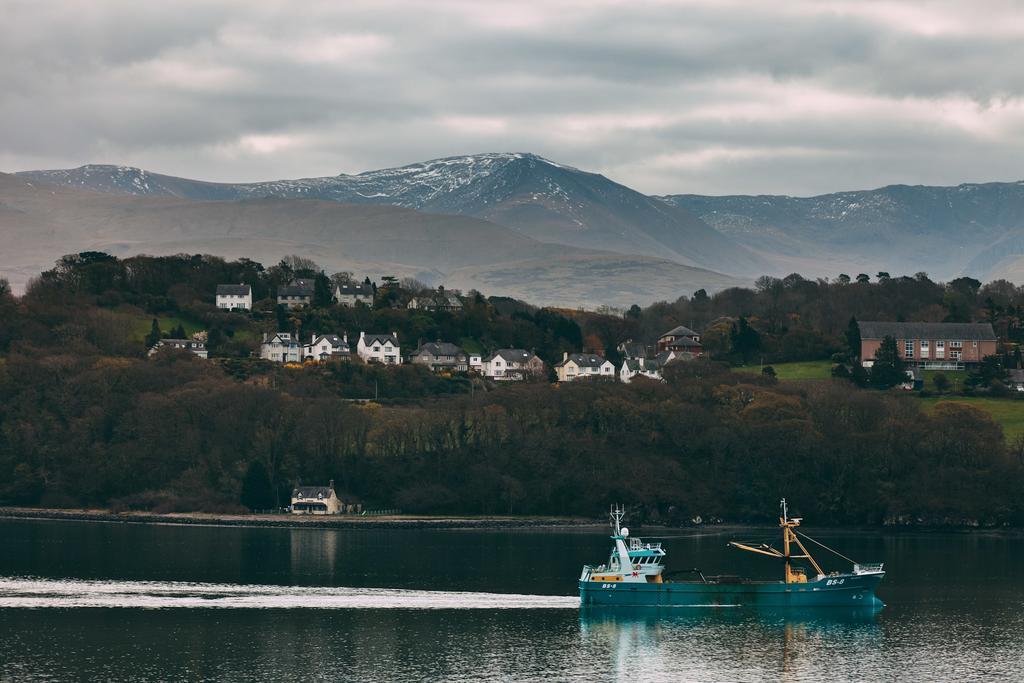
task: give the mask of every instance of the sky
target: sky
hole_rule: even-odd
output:
[[[13,171],[108,162],[209,181],[251,181],[354,173],[440,157],[494,151],[531,152],[605,176],[647,193],[756,194],[805,195],[899,183],[940,185],[1024,178],[1024,4],[1015,2],[824,0],[791,2],[543,0],[319,1],[276,1],[0,0],[0,170]]]

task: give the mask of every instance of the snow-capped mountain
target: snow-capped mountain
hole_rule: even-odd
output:
[[[662,197],[663,201],[689,210],[723,234],[748,247],[766,252],[787,253],[808,258],[857,256],[863,268],[899,272],[929,271],[934,276],[947,277],[963,274],[984,277],[1008,274],[1005,269],[1024,255],[1024,182],[996,182],[945,187],[893,185],[872,190],[844,192],[810,197],[770,196],[706,196],[682,194]]]
[[[686,211],[640,193],[597,174],[586,172],[527,153],[492,153],[447,158],[352,175],[239,184],[210,183],[174,177],[122,166],[86,166],[69,170],[22,172],[21,177],[110,193],[208,200],[254,199],[268,197],[325,199],[338,202],[384,204],[436,213],[476,216],[513,228],[536,239],[576,247],[609,250],[620,253],[651,255],[731,273],[754,274],[763,271],[766,264],[756,255],[740,247]]]

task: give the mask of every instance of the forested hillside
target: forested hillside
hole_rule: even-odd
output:
[[[346,309],[323,303],[291,314],[265,301],[249,316],[215,310],[211,295],[217,282],[251,282],[257,298],[314,264],[287,260],[273,267],[195,256],[117,260],[98,253],[65,258],[17,298],[0,286],[0,500],[3,504],[224,511],[281,504],[295,482],[320,483],[333,478],[342,496],[375,507],[397,507],[409,512],[596,514],[613,500],[638,505],[662,519],[765,520],[783,494],[819,523],[1024,523],[1024,455],[987,414],[964,404],[942,403],[925,413],[918,398],[894,392],[858,389],[845,380],[792,383],[730,371],[726,363],[759,357],[827,358],[842,347],[849,317],[992,318],[1003,335],[1017,328],[1023,293],[1009,283],[933,283],[924,276],[871,282],[762,280],[757,290],[729,290],[613,315],[540,309],[523,303],[464,292],[465,311],[446,314],[396,308],[417,283],[378,284],[377,304]],[[493,385],[467,376],[436,376],[421,367],[384,368],[351,363],[286,367],[248,357],[262,331],[282,329],[316,332],[398,331],[400,339],[447,339],[484,352],[508,345],[534,349],[548,362],[580,347],[614,353],[614,344],[630,337],[647,343],[680,322],[710,331],[709,348],[721,361],[670,364],[664,382]],[[211,357],[207,362],[184,352],[144,357],[154,318],[163,333],[174,326],[208,331]],[[753,334],[732,335],[740,318]],[[328,276],[314,271],[322,290]]]

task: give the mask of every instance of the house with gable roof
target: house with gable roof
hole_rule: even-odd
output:
[[[298,339],[288,332],[280,332],[271,336],[264,333],[260,351],[260,359],[283,363],[302,363],[304,350]]]
[[[562,360],[554,365],[559,382],[575,381],[580,379],[605,378],[612,379],[615,375],[615,368],[613,364],[598,354],[570,353],[565,352]]]
[[[543,377],[545,372],[544,362],[533,353],[522,349],[506,349],[499,349],[482,360],[482,370],[484,375],[491,379],[499,381],[521,381],[526,379]]]
[[[219,284],[216,288],[216,305],[219,309],[226,310],[252,310],[252,297],[251,286],[244,284]]]
[[[355,306],[356,303],[363,303],[369,306],[373,306],[374,298],[373,286],[369,283],[360,283],[350,282],[340,284],[336,286],[333,294],[334,301],[340,305],[348,307]]]
[[[357,355],[367,363],[377,363],[395,365],[402,363],[402,358],[397,331],[390,334],[367,334],[361,331],[357,346]]]
[[[317,515],[340,514],[343,508],[342,501],[338,498],[334,489],[334,482],[332,479],[328,486],[298,486],[293,490],[291,498],[291,513],[296,514],[310,514]]]
[[[447,342],[438,341],[421,344],[409,358],[409,363],[427,366],[432,372],[445,371],[453,371],[464,372],[469,370],[469,356],[460,346]]]
[[[665,333],[658,339],[656,348],[659,353],[668,350],[690,353],[696,356],[702,355],[703,349],[700,340],[700,334],[689,328],[680,325]]]
[[[324,362],[338,360],[350,360],[351,354],[346,333],[341,336],[334,334],[312,335],[310,343],[304,346],[303,359]]]
[[[873,365],[876,352],[885,337],[895,338],[899,358],[909,366],[928,369],[961,370],[968,364],[980,363],[984,358],[997,353],[997,339],[991,323],[943,323],[859,321],[858,325],[861,338],[861,362],[866,367]]]

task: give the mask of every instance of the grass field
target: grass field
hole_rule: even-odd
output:
[[[204,328],[199,325],[181,318],[170,316],[157,316],[161,330],[167,332],[177,327],[180,323],[183,327],[188,337]],[[151,330],[152,318],[148,316],[137,319],[132,330],[132,340],[142,342]]]
[[[1011,441],[1020,435],[1024,434],[1024,400],[1010,398],[1004,399],[981,397],[943,396],[945,397],[931,397],[921,399],[925,411],[930,412],[940,402],[958,402],[968,404],[986,411],[1002,426],[1007,441]]]
[[[777,378],[781,380],[817,380],[830,378],[832,364],[828,359],[819,361],[811,361],[765,364],[774,367]],[[761,370],[759,365],[734,368],[735,371],[758,374]]]

